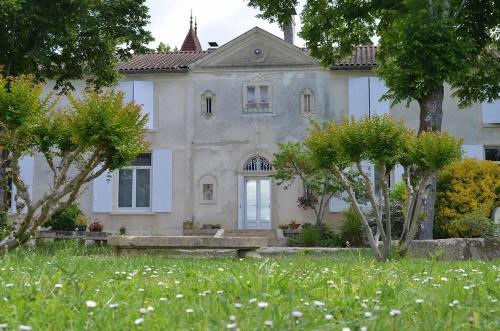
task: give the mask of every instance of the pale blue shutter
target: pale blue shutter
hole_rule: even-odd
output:
[[[237,184],[238,194],[238,228],[240,229],[244,229],[245,223],[245,183],[244,176],[240,175],[239,174],[237,178],[238,182]]]
[[[142,106],[142,115],[148,115],[148,122],[146,128],[152,130],[154,127],[154,81],[134,81],[134,99],[137,104]]]
[[[347,210],[349,207],[349,203],[344,200],[344,199],[348,197],[347,193],[343,193],[340,197],[332,197],[329,201],[329,211],[332,212],[341,212]]]
[[[496,124],[500,123],[500,100],[495,100],[494,102],[490,103],[483,103],[482,106],[482,112],[483,124]]]
[[[171,212],[172,210],[172,151],[168,149],[154,149],[152,155],[152,212]]]
[[[484,160],[484,149],[483,145],[464,145],[462,146],[463,152],[463,157],[474,158],[476,158],[480,160]]]
[[[106,171],[98,177],[93,180],[93,213],[108,213],[112,211],[113,207],[113,188],[112,177],[109,171]]]
[[[119,83],[116,89],[124,93],[124,102],[127,103],[128,103],[134,100],[133,81],[123,81]]]
[[[349,116],[350,120],[353,116],[357,120],[364,116],[369,116],[369,94],[368,77],[354,77],[349,79],[348,87],[349,109]]]
[[[385,100],[381,101],[380,98],[387,92],[387,88],[384,82],[380,79],[376,77],[369,77],[370,93],[370,115],[383,115],[390,112],[390,102]]]

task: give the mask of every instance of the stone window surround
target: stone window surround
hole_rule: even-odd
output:
[[[271,113],[273,113],[272,107],[273,101],[273,93],[272,86],[271,82],[267,81],[251,81],[242,83],[242,105],[243,113],[248,114]],[[268,107],[260,109],[260,86],[267,86],[268,102],[267,101]],[[256,106],[255,108],[248,108],[248,101],[247,88],[252,86],[256,87],[255,88],[255,94]]]
[[[210,118],[214,116],[216,111],[216,95],[210,90],[205,90],[201,95],[201,105],[200,103],[201,114],[207,118]],[[211,112],[209,113],[206,112],[207,102],[207,98],[211,98]]]
[[[313,90],[309,88],[306,88],[301,91],[300,96],[300,111],[302,115],[308,117],[315,113],[315,96]],[[309,97],[309,101],[310,109],[306,109],[306,95],[310,96]]]
[[[198,187],[199,195],[199,203],[202,204],[216,204],[217,202],[217,181],[215,177],[211,175],[205,175],[200,178]],[[212,200],[207,200],[205,199],[204,188],[207,184],[212,186]]]

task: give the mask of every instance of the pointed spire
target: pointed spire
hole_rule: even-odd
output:
[[[193,14],[191,9],[190,21],[190,25],[189,30],[185,38],[180,50],[183,51],[190,51],[201,52],[202,48],[197,36],[197,25],[196,16],[195,19],[195,25],[193,30]]]

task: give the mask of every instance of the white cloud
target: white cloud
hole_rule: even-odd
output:
[[[147,0],[146,4],[149,8],[150,22],[148,28],[152,33],[155,40],[150,46],[155,46],[161,41],[170,45],[180,47],[189,28],[189,19],[191,8],[198,21],[198,36],[203,49],[207,49],[209,41],[216,41],[220,46],[256,26],[283,38],[283,34],[277,23],[271,24],[264,20],[256,18],[258,10],[248,7],[246,0]],[[304,46],[304,41],[296,36],[296,46]],[[296,32],[300,30],[300,24],[298,16]]]

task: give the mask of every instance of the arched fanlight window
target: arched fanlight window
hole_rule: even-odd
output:
[[[270,162],[265,158],[264,157],[256,156],[257,157],[253,157],[246,161],[244,165],[244,171],[255,172],[265,172],[272,171],[272,166]]]

